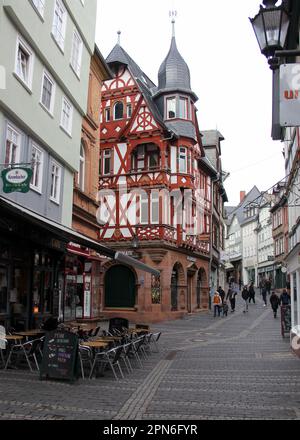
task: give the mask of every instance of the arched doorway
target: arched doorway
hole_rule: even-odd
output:
[[[105,307],[111,307],[118,308],[122,307],[133,308],[135,305],[135,276],[131,269],[125,266],[121,265],[115,265],[107,270],[105,277]]]
[[[198,309],[201,308],[202,297],[204,288],[208,287],[207,286],[207,279],[205,271],[203,268],[200,268],[198,272],[197,278],[196,293],[196,297],[197,307]]]

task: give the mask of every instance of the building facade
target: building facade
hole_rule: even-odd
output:
[[[74,173],[79,169],[82,118],[86,114],[90,61],[94,49],[96,0],[86,2],[61,0],[40,1],[0,0],[0,32],[2,43],[0,49],[1,71],[6,79],[0,90],[0,157],[1,171],[8,170],[17,178],[21,164],[27,170],[32,170],[29,192],[4,192],[4,182],[0,182],[0,271],[1,275],[0,322],[18,328],[34,326],[52,313],[58,314],[60,298],[58,279],[59,268],[69,239],[72,220],[73,190]]]
[[[178,318],[189,312],[208,308],[212,192],[212,169],[206,162],[195,110],[196,94],[191,90],[189,69],[179,52],[173,34],[170,50],[158,72],[158,88],[138,66],[118,43],[109,55],[106,61],[116,77],[112,80],[105,82],[102,89],[101,157],[100,182],[100,218],[107,223],[100,230],[100,240],[160,270],[161,276],[156,278],[138,271],[133,271],[126,266],[109,262],[104,267],[102,297],[102,311],[107,317],[120,313],[133,321],[154,321]]]

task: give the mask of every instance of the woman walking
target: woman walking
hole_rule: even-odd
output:
[[[247,288],[247,286],[244,286],[243,290],[242,291],[242,297],[244,301],[244,308],[243,313],[249,312],[248,311],[248,304],[249,296],[249,292]]]
[[[231,308],[231,312],[234,312],[235,310],[235,305],[236,301],[235,296],[236,298],[237,293],[235,292],[230,288],[229,287],[228,292],[226,298],[227,301],[229,298]]]
[[[273,311],[274,317],[275,319],[277,316],[277,310],[280,303],[280,299],[279,298],[275,293],[273,290],[272,293],[270,297],[270,303]]]
[[[252,300],[255,305],[255,291],[254,286],[252,281],[249,287],[249,305],[251,301]]]

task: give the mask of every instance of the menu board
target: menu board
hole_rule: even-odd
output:
[[[78,356],[78,336],[69,332],[58,329],[54,331],[48,332],[45,338],[43,352],[43,358],[40,373],[40,380],[45,376],[46,378],[63,379],[73,381],[77,378]]]
[[[283,337],[285,333],[289,333],[291,329],[291,306],[289,305],[282,305],[281,308],[281,327],[282,335]]]

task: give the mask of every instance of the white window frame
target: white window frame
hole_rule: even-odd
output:
[[[73,118],[73,106],[68,99],[64,96],[63,95],[62,101],[61,120],[60,124],[61,128],[65,131],[71,136],[72,132]],[[68,126],[65,126],[64,123],[64,117],[65,111],[64,113],[65,104],[68,106],[70,110],[68,122]]]
[[[178,169],[179,173],[187,174],[187,147],[181,146],[179,146],[179,147],[178,156],[179,154],[178,161]],[[182,169],[182,164],[184,164],[184,169]]]
[[[178,105],[178,118],[186,120],[190,119],[189,118],[189,102],[188,98],[187,98],[183,96],[179,96]],[[184,101],[185,114],[183,116],[181,113],[181,102]]]
[[[85,189],[85,166],[86,162],[85,157],[85,150],[83,142],[81,142],[80,149],[79,162],[78,181],[77,179],[78,186],[83,193]]]
[[[132,105],[131,103],[127,103],[126,108],[126,113],[127,119],[131,118],[132,114]]]
[[[124,119],[124,104],[122,100],[119,100],[115,102],[113,106],[113,120],[120,120]],[[123,109],[122,113],[122,117],[120,118],[116,118],[116,108],[118,104],[122,104]]]
[[[52,159],[51,158],[50,167],[50,200],[58,204],[60,203],[61,183],[61,178],[62,168],[57,162]],[[56,191],[53,192],[54,187],[54,185],[52,190],[53,180],[53,166],[55,166],[58,172],[55,176]],[[55,192],[56,192],[56,196],[55,193]]]
[[[6,166],[11,166],[12,164],[16,164],[20,162],[21,139],[21,133],[14,127],[9,123],[8,122],[6,129],[5,150],[4,161]],[[10,130],[14,133],[16,137],[18,142],[14,143],[13,140],[8,138],[8,130]],[[7,142],[10,141],[9,160],[7,164],[6,162]],[[12,162],[12,151],[11,146],[13,145],[16,147],[15,160],[16,161]]]
[[[110,149],[104,149],[103,152],[103,175],[109,175],[111,174],[112,166],[112,150]],[[109,170],[106,174],[105,170],[105,166],[107,159],[109,162]]]
[[[83,42],[81,37],[79,33],[75,27],[74,29],[72,43],[71,55],[70,64],[77,77],[80,78],[81,68],[82,62]],[[75,49],[75,45],[76,41],[78,44],[78,48]],[[75,60],[75,50],[77,51],[77,55]]]
[[[151,211],[150,216],[151,220],[151,224],[158,224],[159,222],[159,191],[155,190],[154,192],[152,189],[151,194],[151,203],[150,207]],[[154,205],[157,205],[157,218],[154,217]]]
[[[171,120],[176,118],[177,116],[177,101],[176,96],[168,96],[170,97],[166,97],[166,119]],[[169,103],[172,102],[172,104],[174,100],[175,106],[174,117],[170,117],[169,115],[169,111],[174,111],[171,109],[169,110]]]
[[[45,0],[30,0],[34,8],[39,15],[43,18],[44,14],[45,2]]]
[[[21,82],[31,90],[32,86],[33,73],[34,61],[34,53],[32,49],[30,47],[23,39],[19,34],[17,37],[16,49],[15,66],[15,75],[19,78]],[[20,48],[28,55],[28,59],[27,74],[26,73],[27,78],[22,77],[24,76],[19,71],[19,48]]]
[[[42,191],[43,175],[44,155],[43,151],[33,142],[32,143],[32,148],[31,152],[32,158],[31,156],[32,162],[32,172],[33,170],[32,180],[30,184],[30,188],[35,191],[39,192],[41,195]],[[40,154],[39,168],[38,181],[37,185],[33,183],[36,179],[37,175],[37,166],[36,161],[33,160],[33,156],[34,150],[39,154]]]
[[[53,115],[55,99],[56,89],[56,84],[52,77],[47,70],[44,69],[42,79],[41,92],[40,103],[44,109],[45,108],[51,115]],[[50,107],[49,110],[43,102],[43,96],[44,82],[45,76],[52,85],[52,91],[50,103]]]
[[[148,193],[143,191],[140,196],[140,224],[149,224],[149,197]]]
[[[52,35],[54,39],[58,45],[61,50],[64,51],[65,40],[66,30],[67,17],[67,13],[66,9],[61,1],[62,0],[55,0],[54,7],[53,19],[52,28]],[[62,16],[62,27],[61,31],[59,30],[58,29],[56,23],[55,25],[56,14],[57,8],[59,8],[63,15]]]

